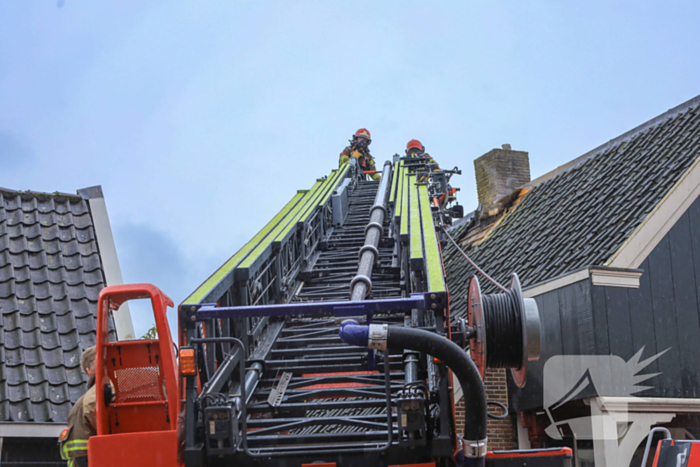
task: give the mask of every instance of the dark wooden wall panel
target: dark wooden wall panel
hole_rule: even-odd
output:
[[[684,397],[697,397],[700,392],[700,324],[698,313],[698,301],[696,289],[697,282],[693,260],[693,252],[690,223],[690,216],[687,211],[677,222],[669,233],[669,237],[674,291],[675,312],[678,336],[678,342],[676,346],[679,350],[680,360],[681,379]]]
[[[610,349],[608,329],[607,310],[605,291],[604,287],[591,287],[590,288],[592,311],[594,322],[596,349],[595,354],[602,355],[610,355]]]
[[[640,278],[640,287],[637,289],[628,289],[627,293],[629,300],[629,307],[631,319],[631,329],[633,348],[637,350],[644,348],[642,358],[647,358],[655,355],[658,351],[656,343],[654,317],[651,299],[651,283],[649,271],[649,262],[647,258],[640,267],[644,272]],[[658,359],[645,368],[647,373],[656,373],[660,371]]]
[[[558,296],[561,330],[563,354],[568,355],[573,355],[580,354],[578,319],[576,303],[578,301],[575,296],[578,291],[569,286],[558,289]]]
[[[542,295],[537,301],[542,320],[542,324],[543,332],[546,337],[542,342],[541,354],[548,357],[554,355],[559,355],[563,354],[563,345],[561,321],[560,311],[559,292],[555,290]]]
[[[590,281],[581,281],[567,286],[572,292],[575,314],[577,319],[578,327],[579,353],[583,355],[592,355],[596,354],[595,326],[594,325],[591,302],[590,285]]]
[[[628,295],[628,289],[619,287],[604,287],[606,304],[610,350],[610,354],[616,355],[622,357],[626,362],[630,359],[638,349],[634,348],[631,331],[632,327],[630,313]],[[602,329],[598,331],[605,333]]]
[[[692,253],[696,283],[696,295],[700,302],[700,200],[696,200],[688,210],[690,222]],[[700,315],[700,310],[698,312]]]
[[[668,236],[665,236],[649,256],[649,271],[651,283],[651,298],[654,317],[655,334],[658,351],[669,349],[658,364],[663,373],[655,377],[653,381],[655,388],[654,395],[665,397],[679,397],[682,393],[680,350],[679,345],[675,313],[672,270],[669,241]],[[650,395],[648,391],[644,395]]]

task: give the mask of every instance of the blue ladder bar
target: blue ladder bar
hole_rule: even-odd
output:
[[[412,293],[410,297],[368,300],[355,302],[347,301],[303,302],[249,306],[218,307],[214,304],[203,304],[196,310],[196,320],[200,321],[212,319],[261,316],[316,315],[355,316],[368,315],[374,312],[396,310],[425,309],[436,308],[441,296],[429,293]]]

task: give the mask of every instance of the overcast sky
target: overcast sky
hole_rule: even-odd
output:
[[[364,126],[372,132],[372,152],[380,162],[403,150],[408,139],[419,138],[442,167],[460,166],[463,176],[453,179],[467,211],[477,207],[472,160],[504,142],[529,153],[533,179],[700,93],[700,2],[493,1],[489,2],[334,1],[262,1],[0,0],[0,187],[74,193],[79,188],[102,184],[126,282],[154,282],[178,303],[261,228],[294,195],[337,166],[338,155],[356,129]],[[154,321],[139,310],[133,318],[140,334]]]

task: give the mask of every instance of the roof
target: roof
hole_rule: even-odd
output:
[[[35,422],[65,422],[73,403],[85,392],[87,379],[80,369],[80,360],[83,350],[95,344],[97,297],[105,282],[92,219],[86,199],[79,196],[57,193],[21,192],[0,188],[0,311],[2,318],[0,325],[0,421]]]
[[[477,264],[500,282],[507,284],[511,273],[516,271],[524,288],[588,266],[602,266],[610,259],[696,160],[700,154],[700,95],[528,184],[530,191],[519,197],[520,202],[508,211],[487,234],[486,238],[471,250],[470,256]],[[450,244],[445,249],[445,266],[451,293],[453,316],[463,314],[466,307],[467,277],[475,272]],[[484,229],[473,222],[451,230],[454,238],[470,238],[470,229]],[[483,292],[494,293],[494,287],[480,278]]]

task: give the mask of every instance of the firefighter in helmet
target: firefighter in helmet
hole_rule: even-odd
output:
[[[88,463],[87,453],[89,437],[96,435],[96,411],[95,365],[96,349],[94,346],[85,350],[82,355],[80,364],[82,369],[89,377],[87,392],[80,397],[71,410],[68,417],[68,427],[62,431],[59,440],[60,452],[63,459],[68,461],[68,467],[86,467]]]
[[[351,144],[342,151],[340,155],[339,166],[349,161],[351,157],[356,158],[362,170],[367,171],[375,172],[370,175],[373,180],[379,180],[381,177],[376,172],[376,168],[374,160],[370,153],[368,146],[371,144],[371,139],[370,132],[364,128],[360,128],[354,135],[350,142]]]
[[[426,152],[424,147],[420,141],[416,139],[411,139],[407,144],[406,151],[406,155],[410,157],[418,157],[426,159],[428,163],[435,165],[434,171],[439,171],[439,166],[435,160]]]

